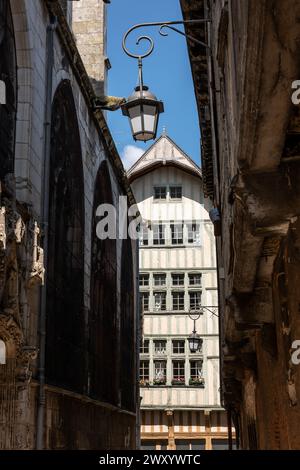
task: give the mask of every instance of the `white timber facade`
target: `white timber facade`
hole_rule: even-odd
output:
[[[140,353],[141,435],[143,448],[176,449],[220,448],[227,443],[226,418],[220,404],[219,377],[218,299],[214,231],[203,195],[201,169],[164,133],[153,145],[127,172],[143,221],[140,233],[140,295],[143,318],[143,336]],[[198,316],[194,326],[201,339],[201,344],[197,352],[190,352],[188,337],[193,332],[194,320]]]

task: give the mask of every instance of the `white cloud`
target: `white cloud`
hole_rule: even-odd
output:
[[[121,156],[123,164],[126,170],[128,170],[141,156],[144,152],[144,150],[136,146],[132,145],[126,145],[121,153]]]

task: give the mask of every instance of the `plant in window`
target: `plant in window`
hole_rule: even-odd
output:
[[[153,384],[156,385],[165,385],[166,383],[166,378],[164,377],[157,377],[153,380]]]
[[[139,383],[141,387],[149,386],[150,385],[150,381],[147,379],[140,379],[140,382]]]
[[[202,386],[203,388],[205,384],[205,380],[204,377],[191,377],[189,380],[189,385]]]
[[[173,378],[172,381],[172,385],[185,385],[185,378],[183,377],[175,377],[177,378]]]

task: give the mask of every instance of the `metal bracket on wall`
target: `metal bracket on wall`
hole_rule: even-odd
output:
[[[176,25],[187,24],[191,25],[211,22],[211,19],[207,18],[207,19],[190,20],[180,21],[173,21],[157,22],[143,23],[137,24],[133,26],[125,33],[122,44],[123,49],[126,54],[131,57],[140,60],[148,56],[153,52],[154,46],[154,42],[152,38],[144,35],[139,37],[136,42],[138,46],[143,39],[149,42],[149,49],[143,54],[135,54],[130,52],[126,46],[126,42],[128,37],[130,33],[137,29],[144,27],[151,27],[158,26],[160,27],[159,32],[162,36],[168,36],[168,32],[164,31],[165,29],[169,29],[176,32],[181,35],[202,46],[206,48],[210,51],[210,46],[204,42],[189,35],[174,26]]]

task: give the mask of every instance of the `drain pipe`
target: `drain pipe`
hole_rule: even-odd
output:
[[[46,44],[46,79],[44,133],[44,142],[43,155],[44,159],[43,172],[43,189],[41,211],[42,219],[43,246],[44,254],[45,278],[44,283],[41,287],[40,296],[40,311],[39,334],[39,392],[38,399],[37,420],[36,449],[40,450],[44,449],[44,428],[45,406],[45,357],[46,335],[46,294],[47,276],[48,254],[48,230],[49,208],[49,183],[50,161],[51,120],[51,112],[53,79],[54,53],[54,32],[57,25],[56,16],[50,15],[50,23],[47,27]]]

